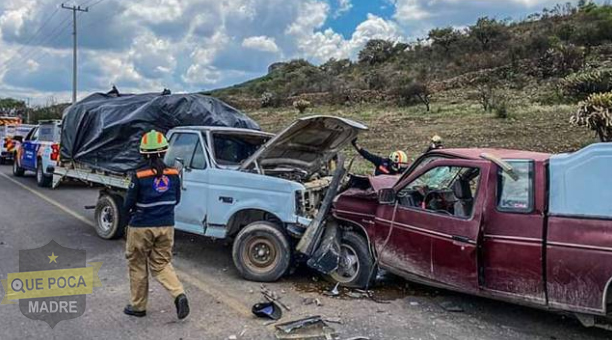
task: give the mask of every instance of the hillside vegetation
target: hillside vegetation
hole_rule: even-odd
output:
[[[447,145],[468,147],[485,146],[520,148],[550,152],[570,151],[599,140],[609,141],[612,136],[612,121],[610,117],[612,95],[593,97],[596,93],[607,93],[612,90],[612,6],[580,1],[577,5],[565,4],[531,15],[521,22],[484,17],[462,31],[448,26],[431,30],[426,37],[410,44],[380,40],[370,40],[355,60],[331,60],[318,66],[301,59],[272,64],[267,75],[238,85],[210,92],[249,112],[268,130],[275,131],[297,117],[314,113],[335,114],[363,121],[371,127],[371,132],[362,137],[362,143],[378,152],[385,153],[395,148],[405,148],[414,155],[423,150],[432,134],[442,134]]]

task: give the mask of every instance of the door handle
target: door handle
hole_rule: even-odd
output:
[[[471,240],[467,237],[455,235],[452,235],[452,239],[455,241],[461,242],[464,243],[471,243]]]
[[[225,203],[232,204],[233,202],[233,198],[231,197],[220,196],[219,199],[220,202]]]

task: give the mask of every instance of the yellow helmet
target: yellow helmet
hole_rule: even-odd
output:
[[[151,130],[151,131],[147,133],[143,136],[141,140],[140,151],[141,154],[152,154],[159,153],[167,151],[168,147],[168,142],[166,138],[162,133],[155,130]]]
[[[435,135],[431,138],[431,142],[437,144],[441,143],[442,141],[442,137],[439,136],[439,135]]]
[[[390,154],[389,158],[391,162],[396,164],[401,168],[407,167],[409,163],[408,157],[406,153],[404,151],[398,150],[399,151],[395,151]]]

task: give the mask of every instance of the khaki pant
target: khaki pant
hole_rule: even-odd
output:
[[[154,278],[175,298],[184,292],[183,286],[178,279],[171,263],[174,237],[174,227],[128,227],[126,247],[126,257],[128,261],[128,266],[130,279],[131,299],[131,305],[135,311],[146,311],[148,296],[148,274],[150,270]]]

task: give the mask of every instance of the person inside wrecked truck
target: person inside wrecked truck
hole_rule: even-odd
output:
[[[403,151],[393,151],[387,159],[373,154],[362,148],[357,143],[357,139],[353,139],[352,144],[361,156],[376,166],[375,176],[382,175],[395,175],[403,173],[408,167],[410,165],[407,154]]]
[[[125,201],[125,209],[131,213],[131,219],[128,226],[126,249],[130,281],[131,301],[124,309],[124,313],[131,316],[142,317],[146,316],[146,311],[149,288],[148,277],[149,269],[154,277],[174,298],[178,319],[184,319],[189,313],[188,301],[181,283],[178,279],[171,263],[174,237],[174,208],[180,201],[181,185],[178,171],[165,165],[163,158],[168,148],[168,143],[164,135],[158,131],[152,130],[144,135],[141,141],[140,152],[148,161],[147,166],[138,170],[132,179]]]

